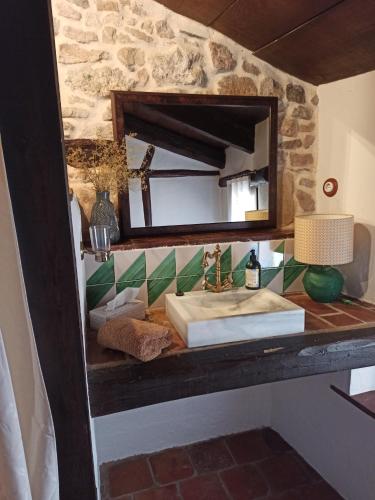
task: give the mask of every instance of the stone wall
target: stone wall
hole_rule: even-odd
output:
[[[279,97],[279,152],[278,159],[279,181],[279,225],[285,226],[291,223],[295,213],[310,212],[315,209],[316,131],[318,99],[315,86],[297,80],[254,57],[252,53],[216,31],[174,13],[152,0],[52,0],[64,131],[66,138],[113,138],[109,92],[115,89],[149,91],[242,95],[271,95]],[[69,169],[70,185],[79,192],[79,198],[86,211],[91,204],[92,195],[86,187],[82,189],[78,173]]]

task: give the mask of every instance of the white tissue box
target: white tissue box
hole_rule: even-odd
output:
[[[106,310],[107,305],[102,306],[92,310],[89,312],[90,326],[92,329],[97,330],[108,321],[112,319],[121,315],[127,316],[127,317],[141,320],[145,319],[145,305],[143,301],[138,300],[134,300],[123,305],[118,307],[111,311]]]

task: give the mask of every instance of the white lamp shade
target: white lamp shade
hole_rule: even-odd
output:
[[[312,214],[314,215],[299,216],[295,217],[295,231],[294,256],[297,261],[302,263],[314,265],[338,265],[352,262],[353,258],[353,242],[354,218],[352,215],[340,214]]]

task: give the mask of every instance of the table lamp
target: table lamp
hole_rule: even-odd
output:
[[[295,217],[295,228],[294,257],[296,261],[309,265],[303,279],[304,288],[308,295],[317,302],[329,303],[337,300],[341,293],[344,281],[342,274],[336,269],[330,266],[350,263],[353,259],[353,239],[354,219],[353,215],[337,214],[315,214],[311,215],[304,215]]]

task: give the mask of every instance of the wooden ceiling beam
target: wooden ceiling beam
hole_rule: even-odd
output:
[[[375,66],[375,0],[258,0],[159,0],[165,5],[176,12],[216,29],[253,52],[258,57],[285,72],[316,85],[327,83],[374,70]]]
[[[257,51],[256,55],[272,65],[303,80],[319,85],[364,73],[375,69],[375,0],[346,0],[329,11],[266,47]]]

